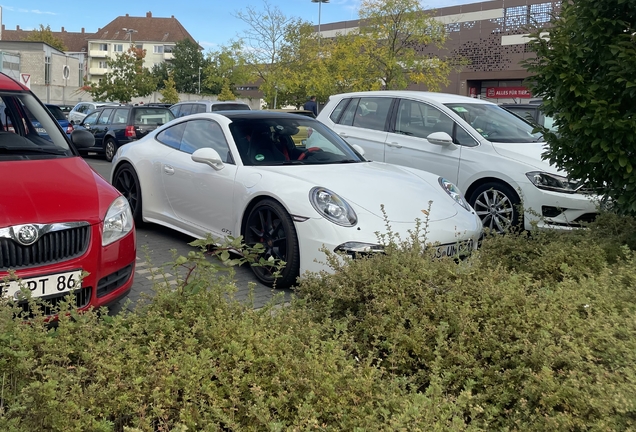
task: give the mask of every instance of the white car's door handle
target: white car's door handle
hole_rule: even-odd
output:
[[[387,143],[388,146],[398,148],[402,148],[402,144],[401,146],[398,142],[391,142]]]
[[[340,136],[344,138],[347,138],[348,136],[346,133],[342,132],[338,134],[340,135]]]
[[[174,168],[168,165],[164,165],[164,173],[166,173],[168,175],[173,175],[175,172]]]

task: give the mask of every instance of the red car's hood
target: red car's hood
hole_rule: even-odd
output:
[[[19,224],[34,223],[47,223],[73,221],[86,221],[92,224],[101,222],[112,201],[118,196],[118,192],[105,180],[92,170],[88,164],[80,157],[39,160],[27,160],[0,162],[0,228]]]

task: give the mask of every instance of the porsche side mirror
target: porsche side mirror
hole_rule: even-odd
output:
[[[211,148],[201,148],[192,153],[191,158],[194,162],[207,164],[216,170],[222,170],[225,165],[217,151]]]

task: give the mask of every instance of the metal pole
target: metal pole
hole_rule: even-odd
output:
[[[199,67],[198,70],[198,94],[200,94],[201,86],[201,67]]]

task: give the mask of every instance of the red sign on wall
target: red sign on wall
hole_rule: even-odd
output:
[[[530,91],[525,87],[488,87],[486,90],[486,96],[489,98],[532,98]]]

